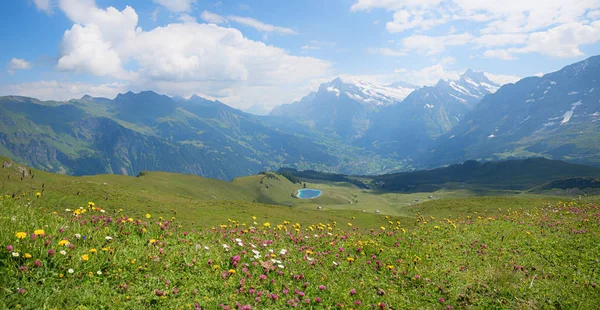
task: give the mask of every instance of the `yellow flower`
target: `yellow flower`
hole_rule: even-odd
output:
[[[149,219],[151,218],[151,214],[146,214],[146,218]]]
[[[88,254],[85,254],[81,256],[81,259],[84,261],[88,261],[89,259],[89,258]]]
[[[387,229],[383,226],[381,226],[380,229],[384,231]]]
[[[128,222],[132,222],[135,220],[132,218],[128,218]]]
[[[256,220],[256,216],[252,216],[252,219],[255,220]]]
[[[229,269],[228,273],[231,274],[235,274],[236,272],[237,271],[233,269]]]
[[[32,257],[32,255],[28,253],[25,253],[24,255],[24,259],[25,257],[27,259]]]
[[[149,243],[152,244],[156,243],[156,239],[151,239],[150,238]]]
[[[314,252],[310,250],[306,250],[306,254],[308,255],[312,255],[313,253]]]
[[[40,192],[36,192],[35,196],[36,194],[36,198],[38,198],[42,195],[41,194]]]
[[[390,270],[391,270],[395,267],[393,265],[389,265],[386,267]]]
[[[27,237],[27,233],[25,232],[18,232],[15,234],[16,238],[21,239],[23,239]]]
[[[352,223],[348,223],[348,226],[352,226]]]
[[[45,234],[44,230],[40,229],[36,230],[34,232],[35,235],[43,235]]]
[[[59,241],[58,244],[60,246],[65,246],[69,244],[68,240],[62,239],[64,240]]]
[[[91,253],[97,253],[97,249],[93,248],[88,251]]]
[[[219,265],[214,265],[213,268],[215,270],[219,269]]]
[[[265,227],[270,228],[271,226],[272,225],[268,222],[266,222],[262,225]]]
[[[354,258],[352,257],[348,257],[347,260],[349,262],[353,262],[354,260]]]
[[[88,207],[91,208],[95,206],[95,203],[93,202],[88,202]]]

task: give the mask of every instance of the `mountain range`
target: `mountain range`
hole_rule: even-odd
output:
[[[13,96],[0,97],[0,153],[32,166],[50,171],[76,175],[111,173],[134,175],[147,169],[187,173],[224,179],[285,167],[351,174],[373,174],[435,167],[471,160],[490,160],[510,158],[545,157],[579,163],[600,164],[600,123],[600,56],[596,56],[540,77],[528,77],[513,84],[497,85],[480,72],[467,70],[456,80],[442,80],[433,86],[419,87],[402,82],[380,85],[345,77],[333,79],[294,103],[278,106],[267,115],[253,115],[195,95],[188,99],[161,95],[150,91],[120,94],[113,99],[86,96],[65,102],[41,101],[33,98]],[[254,110],[266,113],[259,105]]]

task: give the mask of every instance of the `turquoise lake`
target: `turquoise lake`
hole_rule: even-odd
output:
[[[322,193],[323,192],[322,190],[310,189],[302,189],[298,190],[298,198],[305,199],[310,199],[319,197]]]

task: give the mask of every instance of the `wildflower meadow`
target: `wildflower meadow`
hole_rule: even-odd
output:
[[[92,202],[59,212],[49,211],[42,194],[30,193],[27,200],[4,196],[0,201],[0,309],[133,309],[156,308],[191,309],[410,309],[517,308],[600,309],[600,205],[584,202],[561,202],[529,210],[498,209],[492,215],[482,210],[470,215],[450,218],[426,217],[416,214],[409,224],[390,219],[381,227],[359,227],[358,221],[317,223],[305,225],[289,221],[280,222],[258,221],[257,217],[233,219],[211,228],[196,230],[181,226],[175,214],[167,219],[150,213],[138,218],[128,216],[126,210],[103,209],[101,203]]]

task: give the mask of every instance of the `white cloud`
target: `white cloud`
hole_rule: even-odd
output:
[[[460,75],[460,71],[448,70],[445,68],[445,64],[439,63],[434,65],[426,67],[416,70],[410,70],[404,69],[402,74],[405,81],[409,82],[416,85],[434,85],[440,80],[454,80],[458,79]]]
[[[553,57],[570,57],[583,55],[580,49],[581,45],[597,42],[596,25],[600,16],[600,0],[548,0],[541,2],[537,0],[512,0],[498,1],[464,0],[356,0],[351,7],[351,11],[368,11],[374,9],[384,9],[393,13],[392,18],[386,25],[388,32],[393,33],[411,30],[423,30],[456,21],[469,22],[479,28],[481,36],[477,38],[473,37],[471,42],[477,47],[508,47],[504,49],[495,49],[484,52],[484,56],[503,59],[515,59],[514,53],[537,53]],[[411,48],[433,54],[440,52],[448,43],[438,42],[421,35],[412,35],[414,42],[420,41],[428,47]],[[449,28],[454,30],[454,24]]]
[[[488,50],[483,53],[483,57],[488,58],[495,58],[503,60],[514,60],[517,58],[512,55],[506,50],[501,49],[498,49],[494,50]]]
[[[232,21],[246,26],[254,28],[260,32],[271,33],[276,33],[284,35],[295,35],[296,33],[293,29],[282,27],[264,23],[258,20],[249,17],[233,16],[234,15],[227,16],[223,16],[206,10],[202,12],[201,17],[205,22],[216,24],[222,24],[228,21]]]
[[[201,14],[201,18],[208,23],[219,24],[225,23],[226,21],[226,19],[222,16],[218,14],[214,13],[204,10]]]
[[[380,54],[386,56],[390,56],[394,57],[405,56],[406,54],[406,52],[393,50],[389,48],[370,48],[367,50],[371,53],[373,53]]]
[[[188,12],[191,10],[193,4],[195,4],[197,0],[153,0],[154,3],[158,4],[175,13]]]
[[[449,15],[443,15],[433,14],[427,11],[413,11],[401,10],[395,12],[393,16],[393,21],[386,23],[387,30],[391,33],[403,32],[409,29],[418,28],[425,30],[429,29],[433,27],[447,23],[449,19]]]
[[[113,48],[111,43],[103,40],[103,34],[97,25],[91,24],[84,27],[76,24],[71,29],[66,31],[63,37],[62,46],[62,56],[58,59],[57,67],[59,70],[89,73],[100,76],[113,76],[119,78],[125,78],[125,71],[122,67],[121,57],[118,51]]]
[[[173,95],[189,96],[194,93],[202,93],[239,107],[248,106],[258,103],[281,103],[296,97],[309,80],[329,75],[331,63],[316,58],[294,56],[279,48],[248,39],[237,29],[220,27],[213,24],[199,24],[191,20],[181,23],[175,23],[145,31],[137,26],[138,15],[130,6],[121,11],[114,8],[98,9],[93,1],[61,0],[61,7],[69,18],[76,23],[71,29],[65,32],[57,68],[66,71],[83,72],[99,76],[109,76],[120,79],[134,90],[150,89]],[[267,27],[266,31],[283,31],[277,27],[272,29]],[[124,68],[136,68],[134,72]]]
[[[526,43],[528,37],[526,34],[516,33],[518,34],[510,33],[504,34],[491,34],[483,35],[474,39],[474,42],[480,46],[484,46],[488,47],[493,46],[502,46],[511,45],[522,44]]]
[[[403,47],[407,50],[416,50],[422,53],[426,53],[428,55],[434,55],[443,52],[447,46],[465,45],[473,40],[474,36],[469,33],[464,33],[460,34],[455,34],[435,37],[422,35],[416,35],[407,37],[402,40]]]
[[[31,97],[43,100],[67,100],[75,98],[79,98],[87,94],[96,97],[101,97],[114,98],[118,93],[127,91],[126,85],[118,83],[101,84],[95,85],[96,84],[68,82],[61,82],[54,80],[43,81],[14,84],[0,85],[0,94],[5,95],[17,95]]]
[[[26,61],[25,59],[17,58],[12,58],[8,65],[9,69],[14,70],[26,70],[31,68],[32,67],[30,62]]]
[[[248,17],[232,16],[228,16],[227,19],[238,23],[247,26],[254,28],[261,32],[274,33],[272,32],[287,35],[293,35],[297,33],[293,30],[288,28],[276,26],[269,24],[264,23],[255,19]]]
[[[39,11],[43,11],[47,14],[53,13],[52,12],[51,0],[34,0],[34,3],[36,7]]]
[[[492,73],[485,72],[484,75],[490,80],[495,83],[499,85],[504,85],[510,83],[514,83],[520,80],[521,78],[517,76],[511,75],[492,74]]]
[[[525,47],[518,49],[513,49],[513,51],[519,53],[538,52],[541,54],[559,58],[582,56],[583,52],[579,48],[580,45],[585,45],[595,43],[600,41],[600,21],[596,21],[588,25],[580,23],[572,23],[561,25],[545,31],[537,32],[530,34]]]
[[[571,23],[558,26],[544,31],[536,32],[529,34],[525,42],[524,46],[493,50],[484,52],[484,57],[507,59],[515,59],[515,54],[531,53],[534,52],[555,58],[565,58],[583,56],[584,54],[580,49],[580,45],[586,45],[595,43],[600,41],[600,21],[596,21],[588,25],[580,23]]]

